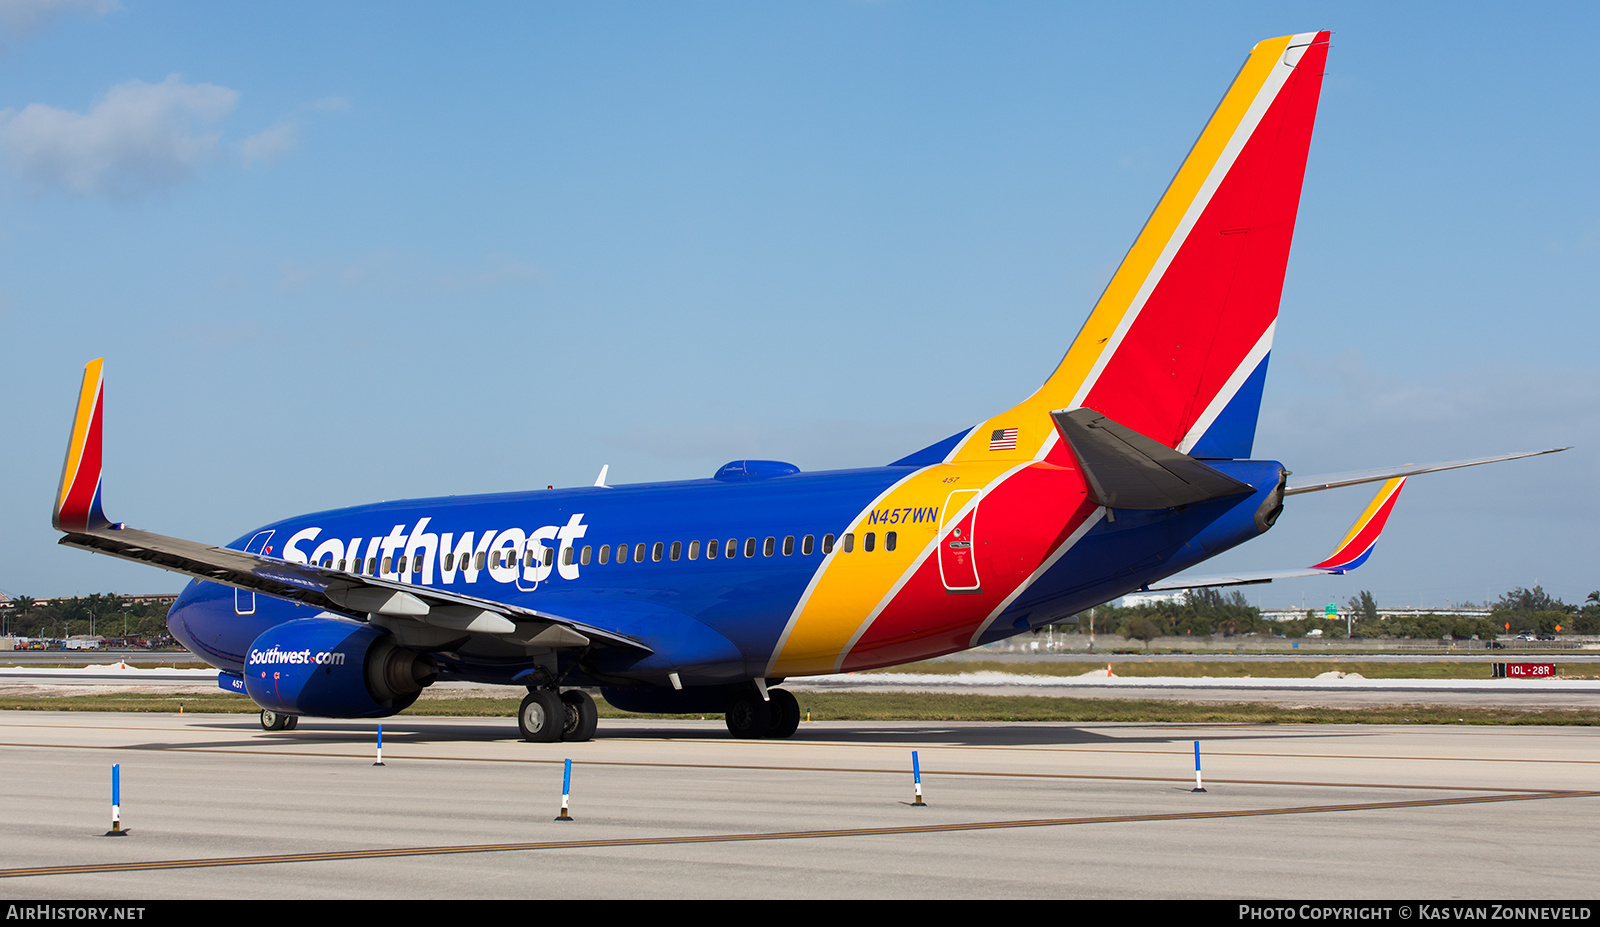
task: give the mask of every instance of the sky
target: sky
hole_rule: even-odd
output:
[[[0,594],[175,593],[180,576],[57,546],[48,519],[84,363],[106,358],[105,499],[110,517],[147,530],[220,544],[290,514],[387,499],[591,484],[604,464],[612,484],[707,477],[730,458],[773,458],[815,470],[880,465],[981,421],[1030,394],[1056,364],[1252,45],[1261,38],[1327,28],[1334,32],[1254,453],[1304,475],[1571,445],[1563,454],[1411,479],[1372,560],[1353,575],[1246,588],[1264,608],[1342,602],[1368,588],[1382,605],[1459,605],[1535,584],[1573,604],[1600,586],[1600,372],[1596,368],[1600,266],[1600,74],[1593,65],[1596,4],[792,2],[158,3],[139,0],[0,0]],[[1293,497],[1274,531],[1214,560],[1204,571],[1290,569],[1323,559],[1371,497],[1356,488]]]

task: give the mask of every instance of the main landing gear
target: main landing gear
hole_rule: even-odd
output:
[[[293,730],[297,727],[298,716],[276,712],[264,708],[260,713],[260,721],[262,729],[267,731]]]
[[[736,695],[726,712],[726,722],[729,732],[736,738],[756,738],[783,739],[792,736],[798,727],[800,716],[798,701],[793,694],[783,689],[767,689],[768,700],[763,700],[758,692],[753,690]]]
[[[519,731],[524,741],[545,743],[558,741],[581,742],[592,738],[597,727],[598,713],[594,699],[581,689],[572,689],[560,694],[553,688],[532,689],[522,702],[518,714]]]

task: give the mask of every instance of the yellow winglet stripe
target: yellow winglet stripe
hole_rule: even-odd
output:
[[[1380,488],[1364,511],[1356,520],[1346,535],[1336,547],[1330,558],[1336,557],[1364,531],[1378,512],[1403,485],[1407,478],[1400,477],[1387,480]]]
[[[76,482],[86,446],[95,409],[101,395],[103,358],[93,360],[86,365],[71,433],[61,476],[55,513],[59,514]]]

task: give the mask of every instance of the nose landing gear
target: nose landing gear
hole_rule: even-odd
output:
[[[286,730],[293,730],[297,727],[298,716],[263,709],[260,713],[260,723],[263,730],[273,731]]]

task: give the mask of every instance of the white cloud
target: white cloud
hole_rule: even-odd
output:
[[[293,153],[297,145],[299,126],[292,122],[283,122],[245,139],[240,146],[240,156],[244,166],[249,167],[257,163],[272,164]]]
[[[115,86],[86,114],[35,103],[16,111],[0,111],[0,154],[17,173],[41,188],[60,188],[76,194],[108,193],[117,196],[134,196],[176,185],[215,156],[220,135],[219,122],[235,107],[239,92],[213,84],[187,84],[173,74],[158,85],[135,80]]]
[[[13,41],[26,39],[42,29],[63,12],[77,12],[92,16],[103,16],[119,8],[118,0],[0,0],[0,36]]]

